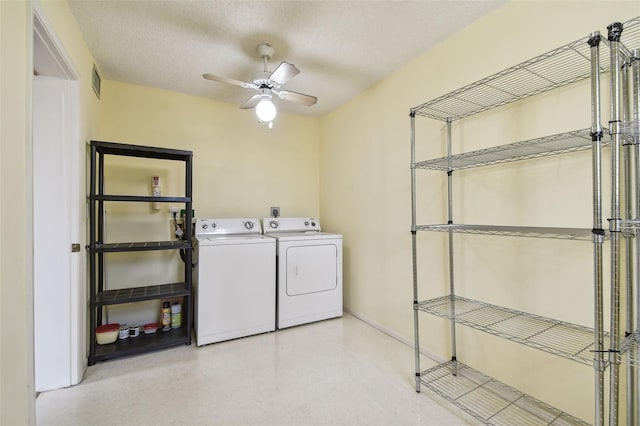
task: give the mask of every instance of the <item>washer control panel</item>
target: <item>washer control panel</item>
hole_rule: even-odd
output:
[[[264,233],[266,234],[270,232],[293,232],[316,231],[321,231],[319,220],[311,217],[295,217],[287,218],[279,217],[277,218],[271,217],[269,218],[263,218],[263,223]]]
[[[211,219],[197,219],[196,224],[195,233],[196,237],[201,236],[233,234],[261,234],[262,232],[259,220],[256,218],[213,218]]]

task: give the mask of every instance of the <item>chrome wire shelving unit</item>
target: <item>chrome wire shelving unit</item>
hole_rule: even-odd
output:
[[[582,421],[495,381],[461,363],[458,359],[456,339],[456,323],[590,366],[594,369],[594,417],[596,425],[605,425],[605,373],[609,370],[609,425],[618,425],[619,358],[626,359],[631,371],[628,375],[627,425],[637,425],[637,389],[640,379],[636,370],[640,318],[631,326],[627,320],[627,330],[637,329],[622,343],[620,337],[620,297],[619,288],[623,259],[621,245],[624,237],[633,236],[640,222],[632,222],[633,212],[620,212],[620,193],[637,192],[628,198],[638,201],[635,210],[640,214],[640,162],[638,128],[640,89],[639,54],[626,46],[640,45],[640,17],[621,24],[611,24],[606,39],[597,32],[410,109],[411,130],[412,258],[413,263],[414,327],[416,374],[416,392],[424,385],[486,424],[587,424]],[[525,237],[589,241],[593,243],[593,327],[586,327],[461,297],[455,292],[454,267],[454,233]],[[592,157],[593,224],[591,229],[459,224],[453,220],[452,182],[455,171],[574,152],[591,149]],[[592,118],[591,127],[490,148],[457,154],[453,154],[451,125],[455,121],[586,79],[590,80]],[[449,295],[422,301],[418,297],[418,251],[417,233],[423,231],[448,233]],[[447,172],[447,224],[416,224],[416,171],[421,169]],[[425,371],[420,370],[419,312],[424,312],[450,320],[451,361]],[[446,157],[416,162],[416,116],[446,122]],[[611,216],[608,229],[604,229],[602,207],[602,148],[611,145]],[[636,249],[627,248],[626,264],[628,277],[636,277],[636,297],[628,284],[627,298],[636,301],[627,306],[628,318],[634,318],[635,305],[640,304],[640,273],[634,273],[633,262],[640,270],[640,238],[635,238]],[[611,258],[610,332],[604,332],[604,303],[603,244],[610,240]],[[618,94],[623,91],[620,74],[624,68],[634,68],[634,117],[620,105],[625,103]],[[601,126],[601,74],[610,71],[611,111],[610,128]],[[626,157],[636,156],[628,163],[636,166],[633,185],[626,173],[626,187],[620,188],[622,144],[633,148],[625,148]],[[524,408],[514,401],[540,406],[542,415],[533,414],[537,409]],[[512,399],[502,397],[506,388],[516,396]],[[624,43],[619,41],[624,26]],[[631,239],[626,237],[627,247],[631,247]],[[610,59],[600,62],[601,55]],[[635,230],[622,232],[627,227]]]

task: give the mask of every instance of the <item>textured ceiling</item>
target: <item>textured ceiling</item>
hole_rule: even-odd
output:
[[[154,87],[207,97],[239,105],[255,93],[251,90],[202,79],[202,74],[207,73],[248,82],[251,74],[262,69],[262,62],[256,52],[257,44],[268,43],[276,50],[268,69],[273,70],[283,59],[294,64],[302,71],[282,88],[316,96],[319,102],[311,108],[277,100],[278,108],[289,113],[309,115],[322,115],[329,112],[480,17],[501,5],[504,1],[171,1],[88,1],[71,0],[70,6],[104,79]]]

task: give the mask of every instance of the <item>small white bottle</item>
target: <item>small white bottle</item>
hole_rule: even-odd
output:
[[[159,183],[159,176],[153,176],[152,181],[152,196],[155,197],[160,197],[161,195],[161,187]],[[155,210],[160,210],[160,203],[158,202],[153,202],[151,207]]]

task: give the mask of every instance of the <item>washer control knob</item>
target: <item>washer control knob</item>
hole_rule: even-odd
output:
[[[311,226],[314,227],[316,226],[316,223],[315,222],[311,222]]]
[[[203,224],[202,225],[202,229],[206,230],[208,227],[209,226],[205,223]]]
[[[270,228],[275,229],[278,227],[278,222],[274,220],[271,220],[269,223]]]
[[[307,226],[309,226],[309,222],[308,221],[304,221],[304,225]]]
[[[217,228],[217,224],[214,222],[212,222],[211,225],[213,229]]]
[[[251,221],[245,221],[244,223],[244,227],[248,230],[249,230],[253,229],[254,225],[255,224]]]

